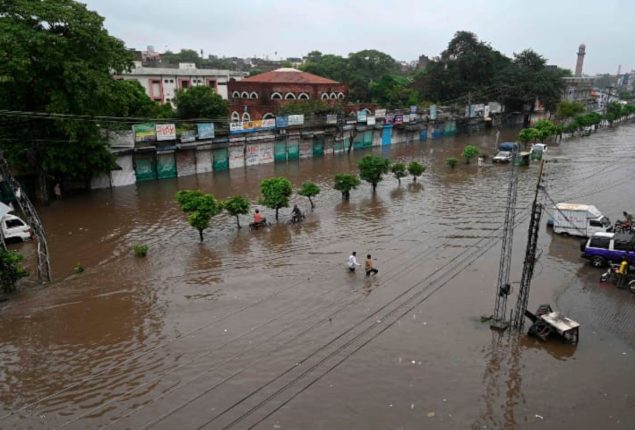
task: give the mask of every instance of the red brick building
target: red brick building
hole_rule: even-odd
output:
[[[295,101],[308,100],[321,100],[330,104],[334,104],[347,99],[348,89],[344,84],[309,73],[290,68],[283,68],[245,78],[239,81],[228,82],[229,112],[231,121],[246,121],[273,118],[280,107]]]

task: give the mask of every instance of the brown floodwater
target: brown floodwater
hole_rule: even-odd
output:
[[[368,184],[361,185],[345,203],[331,185],[335,173],[356,171],[356,162],[370,150],[162,181],[68,197],[40,210],[48,233],[55,283],[47,288],[25,285],[0,308],[0,428],[227,429],[459,429],[635,429],[635,294],[598,282],[600,272],[581,260],[578,239],[556,236],[541,222],[538,259],[529,302],[531,311],[546,302],[582,324],[579,346],[539,342],[525,336],[494,334],[480,317],[492,314],[510,166],[462,164],[452,171],[443,162],[449,156],[459,156],[464,144],[475,144],[491,157],[495,152],[494,135],[480,134],[375,148],[371,151],[400,161],[422,160],[428,168],[418,183],[386,177],[373,196]],[[550,147],[545,172],[545,188],[554,200],[594,204],[614,221],[623,210],[635,211],[634,163],[635,125],[625,125]],[[280,222],[262,231],[237,230],[233,217],[216,216],[202,244],[175,204],[174,195],[180,189],[199,188],[221,198],[240,193],[257,202],[259,180],[275,175],[288,177],[296,187],[309,179],[323,188],[311,213],[307,200],[295,195],[292,200],[308,212],[303,224],[289,225],[289,210],[281,210]],[[521,167],[512,273],[513,291],[508,308],[513,308],[526,244],[528,213],[540,166]],[[370,252],[380,273],[372,278],[345,270],[346,258],[355,249],[361,262]],[[149,245],[147,259],[135,258],[130,251],[135,242]],[[14,245],[31,259],[33,244]],[[87,270],[73,274],[77,262]],[[273,221],[273,212],[264,208],[265,215]]]

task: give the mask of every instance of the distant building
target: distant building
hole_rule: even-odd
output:
[[[230,116],[232,121],[245,121],[274,118],[280,107],[295,101],[321,100],[329,104],[333,104],[347,99],[348,89],[345,84],[292,68],[280,68],[275,70],[263,73],[237,81],[233,81],[228,83]]]
[[[179,63],[177,67],[144,67],[140,61],[135,61],[131,71],[115,76],[115,79],[136,80],[141,84],[150,98],[160,103],[171,103],[179,90],[195,86],[212,86],[218,94],[225,99],[228,99],[227,85],[230,80],[239,80],[246,76],[247,72],[239,72],[226,70],[204,69],[198,69],[194,63]]]
[[[417,71],[421,70],[425,70],[430,60],[426,55],[420,55],[416,65],[415,68]]]
[[[563,80],[565,84],[562,100],[581,102],[589,110],[594,110],[596,101],[593,96],[593,87],[594,79],[589,77],[564,77]]]

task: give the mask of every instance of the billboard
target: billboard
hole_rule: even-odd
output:
[[[136,143],[145,142],[152,142],[156,141],[156,132],[155,125],[150,123],[146,123],[144,124],[136,124],[132,126],[132,130],[134,135],[134,140]]]
[[[392,124],[394,121],[394,114],[392,113],[386,113],[385,120],[386,124]]]
[[[367,111],[363,110],[357,112],[357,122],[362,123],[366,123],[367,119]]]
[[[376,123],[376,118],[373,116],[367,116],[367,125],[375,125]]]
[[[196,141],[196,133],[192,130],[185,130],[181,132],[180,137],[180,142],[184,143]]]
[[[156,141],[167,141],[176,139],[176,128],[174,124],[156,124]]]
[[[411,106],[410,107],[410,113],[412,114],[416,114],[417,112],[417,106],[415,105]]]
[[[436,104],[434,104],[429,107],[429,115],[431,120],[436,120],[437,118],[437,108]]]
[[[267,119],[263,120],[258,120],[242,122],[234,122],[230,123],[230,134],[235,134],[256,132],[268,130],[272,129],[276,127],[276,119]]]
[[[215,131],[214,124],[212,123],[201,123],[197,124],[197,136],[199,140],[206,139],[211,139],[215,137]]]
[[[288,118],[288,126],[292,126],[303,125],[304,123],[304,116],[305,115],[302,114],[298,115],[289,115]]]
[[[375,112],[375,118],[380,119],[386,118],[386,109],[376,109]]]
[[[394,115],[393,124],[398,125],[403,123],[404,122],[404,118],[403,114],[396,114]]]
[[[327,114],[326,119],[326,124],[337,124],[337,114]]]

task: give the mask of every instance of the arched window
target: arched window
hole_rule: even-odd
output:
[[[329,96],[331,100],[335,100],[337,97],[337,95],[333,92],[329,94],[331,95]]]
[[[251,92],[250,95],[250,97],[248,98],[253,99],[258,99],[258,94],[255,92]]]
[[[337,98],[340,99],[344,99],[345,97],[345,95],[341,92],[337,94]]]
[[[249,99],[249,94],[245,91],[241,93],[241,98],[248,99]]]
[[[285,94],[285,100],[295,100],[296,98],[295,94],[289,92]]]
[[[309,96],[308,94],[303,92],[298,95],[298,100],[309,100]]]
[[[324,100],[328,100],[329,98],[329,97],[328,93],[324,93],[321,95],[321,99]]]
[[[279,92],[275,92],[271,95],[271,99],[274,100],[281,100],[283,98],[281,94]]]
[[[243,122],[250,121],[251,121],[251,120],[250,116],[248,112],[244,112],[242,116],[242,120]]]
[[[270,119],[274,119],[275,117],[276,116],[272,113],[265,113],[262,118],[263,120]]]
[[[232,112],[231,117],[232,122],[236,122],[240,121],[240,115],[237,111],[233,111],[235,112]]]
[[[234,91],[232,94],[232,98],[240,98],[240,92],[238,91]]]
[[[371,111],[367,108],[365,108],[361,110],[363,111],[367,114],[365,115],[371,115]]]

